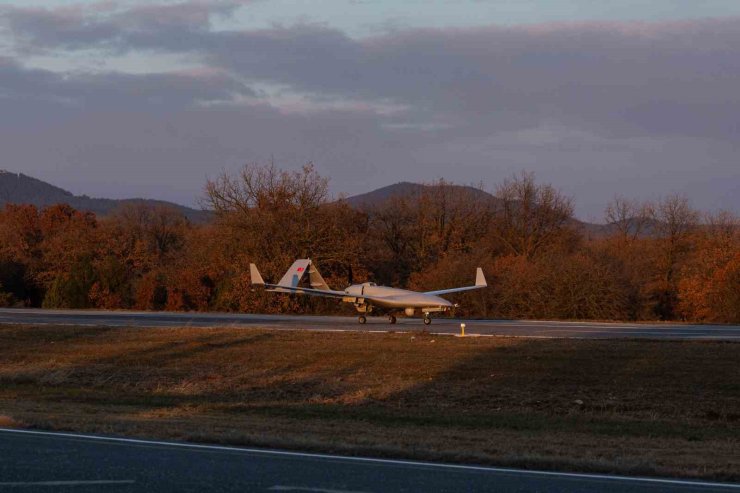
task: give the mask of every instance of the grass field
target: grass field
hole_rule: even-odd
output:
[[[248,445],[271,446],[343,453],[481,463],[534,468],[740,480],[740,343],[714,342],[435,337],[427,334],[381,334],[266,331],[238,329],[136,329],[29,326],[0,326],[0,426],[21,426]]]

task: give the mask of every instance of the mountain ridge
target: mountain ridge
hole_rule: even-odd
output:
[[[402,197],[420,193],[434,185],[429,185],[403,181],[389,185],[364,193],[347,197],[344,199],[351,207],[362,209],[371,209],[381,205],[387,201],[397,197]],[[585,233],[594,236],[600,236],[609,234],[613,228],[610,225],[591,223],[572,217],[570,220],[571,225],[582,230]],[[472,199],[498,201],[494,195],[479,188],[467,185],[447,184],[450,187],[468,194]]]
[[[162,200],[138,198],[120,199],[98,198],[85,195],[76,195],[66,190],[39,179],[23,174],[0,169],[0,205],[7,203],[27,203],[40,208],[60,203],[66,203],[79,210],[89,211],[101,216],[108,215],[123,204],[133,204],[163,205],[175,208],[193,222],[205,222],[213,215],[209,211],[193,209],[182,205]],[[342,199],[356,209],[367,209],[376,207],[395,197],[406,197],[421,193],[432,185],[403,181]],[[448,186],[468,194],[474,200],[497,200],[495,196],[479,188],[466,185],[448,184]],[[582,228],[584,232],[595,235],[605,234],[610,226],[590,223],[573,218],[572,222],[574,226]]]
[[[372,207],[380,204],[392,198],[396,197],[407,196],[420,193],[434,185],[431,185],[402,181],[363,193],[351,196],[344,199],[350,206],[357,208]],[[454,184],[447,184],[448,187],[468,193],[473,198],[488,200],[495,199],[495,197],[486,191],[471,186]]]
[[[40,208],[60,203],[68,204],[76,209],[93,212],[98,215],[104,216],[109,214],[119,207],[126,204],[135,204],[162,205],[172,207],[180,212],[193,222],[204,222],[210,217],[210,213],[163,200],[138,198],[120,199],[98,198],[85,195],[77,195],[42,180],[23,174],[0,169],[0,204],[13,203],[31,204]]]

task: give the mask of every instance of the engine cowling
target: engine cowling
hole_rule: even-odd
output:
[[[355,284],[357,285],[352,285],[346,288],[345,292],[347,295],[359,297],[362,296],[362,285],[359,285]]]
[[[409,307],[404,310],[406,315],[410,317],[414,315],[416,310],[413,308]]]

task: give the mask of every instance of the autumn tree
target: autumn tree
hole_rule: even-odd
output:
[[[206,183],[204,205],[215,212],[218,226],[228,231],[231,242],[238,244],[240,258],[233,259],[242,266],[238,275],[246,279],[248,259],[259,264],[267,278],[278,279],[295,258],[311,258],[326,272],[329,279],[339,276],[345,278],[350,271],[363,271],[359,261],[366,225],[365,217],[342,201],[330,201],[328,193],[328,179],[320,176],[310,163],[295,171],[281,170],[272,163],[268,165],[248,164],[237,174],[226,173]],[[305,303],[310,301],[292,299],[290,303]]]
[[[706,215],[700,227],[696,228],[691,239],[693,246],[692,253],[683,265],[678,283],[678,312],[686,319],[717,322],[740,322],[740,220],[732,213],[725,211],[719,213]]]
[[[654,213],[653,205],[649,202],[642,202],[628,199],[622,196],[616,195],[613,200],[609,202],[605,210],[604,217],[606,223],[613,231],[613,235],[620,240],[622,245],[632,242],[641,237],[647,232]]]
[[[204,205],[213,211],[212,222],[192,225],[177,209],[132,201],[104,218],[59,203],[39,211],[34,206],[8,204],[0,210],[0,306],[84,307],[267,312],[305,311],[333,313],[352,308],[312,297],[266,296],[250,285],[249,262],[257,263],[268,280],[277,280],[295,258],[310,257],[318,263],[328,283],[341,289],[347,282],[368,280],[420,290],[437,289],[471,283],[475,265],[485,268],[489,289],[451,295],[462,316],[589,319],[686,319],[719,322],[740,322],[740,227],[736,216],[728,212],[698,216],[685,197],[673,195],[654,203],[633,201],[617,196],[605,209],[606,234],[585,236],[572,217],[572,202],[551,186],[536,184],[532,174],[517,175],[499,185],[493,198],[479,187],[462,187],[440,179],[366,208],[353,208],[345,199],[333,200],[328,193],[328,182],[310,164],[294,172],[252,163],[235,174],[223,174],[206,184]]]
[[[482,267],[489,281],[489,286],[496,281],[493,259],[482,249],[476,248],[468,252],[444,256],[432,266],[426,269],[414,272],[410,278],[409,287],[416,290],[425,291],[450,288],[457,286],[470,285],[475,279],[475,267]],[[496,298],[489,293],[490,289],[476,290],[448,295],[447,298],[460,306],[453,313],[458,316],[489,317],[502,316]]]
[[[456,185],[441,179],[429,184],[417,185],[407,194],[393,196],[377,204],[364,207],[369,217],[369,262],[377,281],[404,286],[412,274],[426,271],[451,254],[458,256],[470,253],[477,248],[477,243],[486,235],[492,212],[492,198],[480,188]]]
[[[39,223],[39,214],[37,208],[31,205],[23,205],[7,204],[0,212],[0,281],[6,294],[6,303],[11,304],[15,302],[36,306],[40,304],[43,297],[43,286],[39,281],[37,275],[42,268],[41,250],[40,246],[43,238]]]
[[[369,210],[369,233],[367,237],[368,245],[366,259],[367,263],[372,266],[375,281],[385,284],[404,286],[411,275],[419,266],[416,235],[418,230],[415,220],[416,216],[411,197],[393,197]]]
[[[185,250],[185,239],[192,226],[180,211],[167,205],[134,202],[122,205],[108,218],[102,221],[95,266],[99,276],[91,293],[97,307],[134,306],[141,309],[166,308],[168,278],[173,290],[177,284],[174,265]]]
[[[690,236],[697,226],[698,218],[698,213],[691,207],[687,198],[680,195],[670,195],[657,203],[653,209],[652,214],[653,227],[655,232],[653,265],[655,270],[655,276],[648,288],[651,292],[653,300],[653,309],[656,315],[662,319],[669,320],[675,318],[678,299],[678,287],[680,268],[682,263],[686,258],[691,247]]]
[[[608,229],[608,235],[602,238],[593,239],[589,246],[591,250],[598,251],[600,255],[608,257],[619,266],[619,270],[626,281],[628,286],[627,305],[626,319],[655,318],[653,292],[649,288],[655,278],[655,253],[654,203],[647,201],[631,200],[617,195],[607,205],[604,212],[604,220]]]
[[[43,209],[39,217],[39,225],[43,240],[40,246],[44,268],[37,273],[37,277],[46,289],[43,306],[51,308],[84,308],[90,306],[89,291],[95,281],[93,268],[96,222],[95,214],[78,211],[66,204],[59,204]]]
[[[478,240],[486,234],[492,214],[492,201],[489,195],[480,188],[466,187],[452,184],[441,178],[436,182],[422,187],[416,201],[416,231],[419,244],[418,249],[420,256],[424,258],[421,267],[429,265],[450,253],[469,253]]]
[[[523,173],[506,180],[497,187],[495,195],[498,200],[496,214],[491,225],[490,233],[494,243],[506,254],[521,256],[527,259],[532,259],[544,251],[562,242],[571,232],[568,226],[573,214],[573,207],[571,199],[565,196],[550,185],[537,185],[533,173]]]

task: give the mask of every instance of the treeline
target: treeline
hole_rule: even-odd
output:
[[[29,205],[6,205],[0,213],[0,306],[41,306],[51,308],[98,308],[115,309],[335,313],[352,309],[330,300],[267,294],[250,286],[249,262],[257,263],[266,279],[277,280],[295,258],[313,258],[332,287],[365,281],[428,290],[472,283],[476,265],[484,267],[490,288],[459,295],[458,316],[497,318],[562,318],[566,319],[740,321],[740,230],[737,218],[730,213],[702,214],[692,209],[685,198],[672,195],[656,203],[638,203],[616,197],[605,211],[606,233],[591,234],[573,219],[572,201],[550,186],[536,183],[532,175],[522,173],[498,185],[491,197],[442,181],[420,188],[418,193],[355,209],[344,200],[330,201],[327,179],[318,175],[311,165],[293,173],[270,166],[247,165],[238,175],[225,174],[206,183],[203,202],[215,214],[208,224],[192,224],[176,210],[161,206],[129,205],[102,219],[62,204],[39,210]]]

